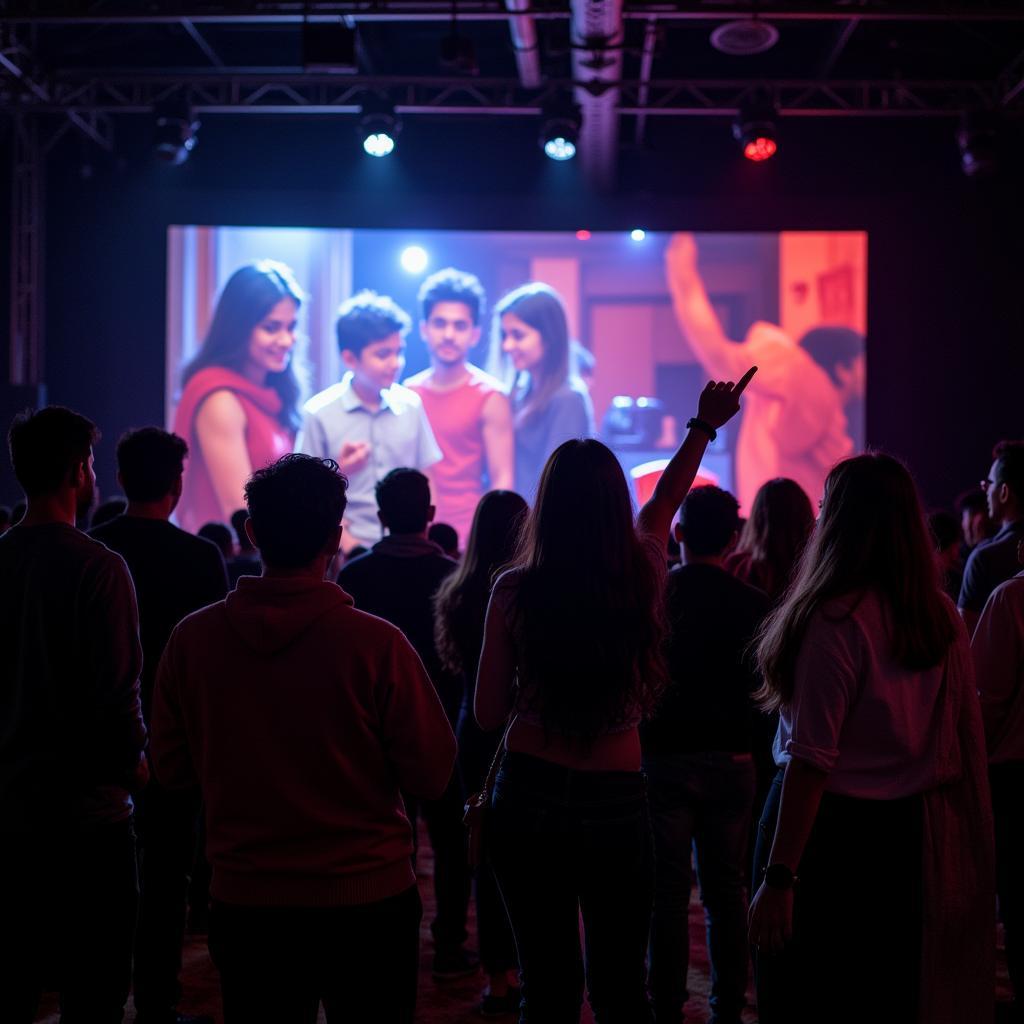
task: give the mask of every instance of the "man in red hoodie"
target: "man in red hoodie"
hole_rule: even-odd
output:
[[[263,561],[263,577],[243,577],[226,600],[190,615],[174,630],[159,668],[152,715],[152,759],[158,779],[168,788],[199,783],[207,809],[207,856],[212,867],[210,949],[220,974],[226,1024],[259,1020],[315,1022],[318,1002],[349,1019],[413,1022],[421,908],[411,861],[412,834],[399,791],[435,800],[445,789],[454,765],[455,741],[421,660],[397,628],[354,608],[350,596],[323,576],[339,545],[346,484],[333,461],[292,454],[253,475],[246,487],[250,534]]]

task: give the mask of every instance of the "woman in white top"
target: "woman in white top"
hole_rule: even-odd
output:
[[[828,476],[819,520],[792,587],[765,626],[758,653],[765,681],[759,696],[764,707],[781,711],[774,753],[781,769],[762,813],[754,882],[762,880],[750,908],[750,936],[756,955],[758,1002],[761,1024],[819,1022],[960,1022],[992,1019],[993,890],[991,816],[984,765],[984,743],[966,633],[951,602],[941,591],[915,485],[901,462],[876,452],[842,461]]]

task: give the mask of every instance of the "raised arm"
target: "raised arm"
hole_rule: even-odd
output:
[[[709,382],[700,396],[696,419],[704,425],[690,429],[660,478],[651,497],[641,510],[638,517],[638,531],[667,539],[672,519],[693,482],[710,439],[707,427],[716,430],[729,420],[739,409],[739,399],[758,367],[750,367],[737,382]]]
[[[491,490],[512,490],[514,485],[514,444],[513,423],[510,402],[505,394],[495,391],[485,401],[482,412],[482,436]]]
[[[225,520],[229,520],[234,511],[244,506],[244,485],[253,471],[245,438],[247,420],[241,404],[233,393],[227,390],[220,390],[212,393],[202,404],[196,416],[195,429],[199,446]]]
[[[728,339],[711,304],[697,268],[697,247],[692,234],[678,233],[673,235],[665,253],[666,279],[678,324],[706,373],[713,377],[737,380],[752,360],[743,346]]]

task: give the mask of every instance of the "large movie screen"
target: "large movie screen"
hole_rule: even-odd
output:
[[[737,380],[751,364],[760,367],[745,396],[742,413],[709,446],[699,479],[733,491],[748,515],[759,485],[775,477],[792,477],[816,504],[828,470],[837,460],[864,447],[867,237],[863,232],[706,233],[618,232],[481,232],[174,226],[168,237],[167,372],[167,424],[185,437],[192,451],[177,519],[188,529],[228,517],[243,504],[242,487],[251,471],[292,449],[335,459],[350,479],[344,547],[370,546],[382,536],[373,492],[376,482],[395,468],[419,468],[430,478],[439,520],[453,525],[464,545],[476,502],[490,488],[515,489],[530,501],[550,452],[569,437],[597,436],[616,452],[638,502],[645,499],[696,412],[697,396],[708,378]]]

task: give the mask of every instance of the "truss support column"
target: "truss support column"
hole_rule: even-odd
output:
[[[30,113],[19,113],[14,117],[11,210],[11,261],[9,383],[13,385],[40,385],[43,373],[43,265],[44,215],[44,181],[45,157],[40,143],[38,118]]]

